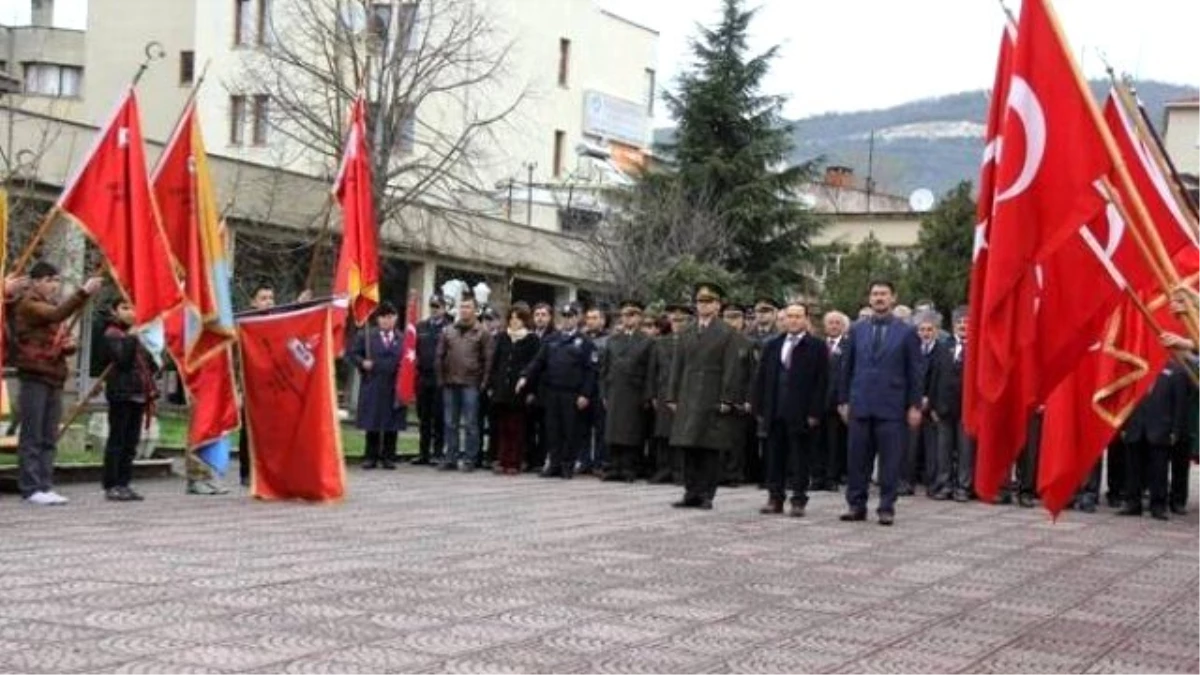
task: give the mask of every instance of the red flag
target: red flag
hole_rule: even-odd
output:
[[[418,295],[413,291],[409,297],[406,314],[406,326],[402,352],[403,356],[397,380],[396,401],[402,406],[410,406],[415,402],[417,394],[417,359],[416,355],[417,339],[417,332],[416,325],[419,319],[419,310]]]
[[[1046,280],[1046,267],[1038,268],[1069,239],[1080,240],[1080,226],[1097,221],[1107,204],[1095,184],[1110,173],[1112,166],[1088,91],[1057,31],[1055,20],[1043,0],[1026,0],[1022,5],[1002,133],[1003,145],[996,170],[996,193],[992,220],[988,230],[988,258],[981,319],[977,332],[977,391],[982,401],[976,407],[978,438],[975,490],[985,499],[992,499],[1024,443],[1026,423],[1034,406],[1057,383],[1039,368],[1037,339],[1040,296],[1061,298],[1056,266],[1050,265],[1052,279]],[[1056,366],[1068,369],[1081,357],[1089,335],[1080,331],[1096,318],[1091,312],[1073,312],[1075,306],[1066,302],[1067,315],[1056,317],[1055,333],[1068,337],[1061,353],[1076,348],[1080,354]]]
[[[312,501],[339,500],[344,494],[344,469],[340,428],[337,418],[332,342],[333,306],[328,302],[279,313],[244,317],[237,320],[245,401],[246,424],[252,463],[252,495],[264,499],[300,499]]]
[[[184,308],[178,308],[167,315],[164,328],[168,350],[176,364],[191,404],[187,441],[187,446],[191,451],[207,445],[236,430],[240,425],[238,410],[239,404],[234,378],[231,345],[225,345],[193,369],[187,368],[184,359],[186,340],[184,332]]]
[[[337,265],[333,289],[334,295],[347,295],[354,322],[359,326],[364,325],[379,301],[379,258],[377,238],[377,227],[373,198],[373,186],[370,163],[370,154],[366,143],[365,124],[365,98],[360,95],[354,102],[351,112],[350,131],[334,190],[343,212],[343,239]]]
[[[186,338],[183,356],[188,367],[192,368],[234,341],[234,330],[230,298],[228,266],[219,234],[219,218],[198,118],[193,101],[184,111],[154,170],[153,187],[165,235],[173,256],[183,266],[186,309],[184,328]]]
[[[92,148],[76,174],[68,183],[57,203],[58,208],[72,218],[100,249],[108,260],[111,273],[122,292],[134,305],[136,326],[148,323],[180,303],[182,295],[156,209],[148,178],[136,94],[131,87],[124,95],[111,119],[99,132]]]
[[[1008,23],[1002,35],[987,121],[986,142],[981,163],[969,298],[968,332],[975,341],[976,329],[980,324],[983,306],[983,293],[986,282],[988,253],[987,248],[988,229],[993,209],[995,194],[996,153],[1001,141],[1000,133],[1007,104],[1008,85],[1011,78],[1012,56],[1015,37],[1015,27]],[[967,349],[963,378],[963,424],[972,435],[977,434],[978,403],[977,385],[979,362],[978,349]]]

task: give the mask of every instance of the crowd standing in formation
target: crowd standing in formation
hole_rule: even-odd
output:
[[[882,526],[894,524],[897,498],[923,494],[933,500],[973,501],[974,445],[962,421],[963,369],[969,342],[966,306],[954,309],[949,333],[933,303],[899,306],[891,282],[870,283],[867,303],[854,323],[835,310],[815,322],[806,303],[759,298],[750,307],[730,300],[718,283],[697,284],[689,302],[670,304],[651,314],[640,300],[620,301],[614,327],[603,308],[516,302],[500,317],[471,298],[429,298],[430,317],[417,324],[419,450],[413,464],[467,472],[486,467],[501,475],[534,472],[547,479],[595,475],[607,482],[677,483],[685,489],[675,508],[712,509],[719,486],[757,485],[769,493],[761,513],[804,517],[809,492],[846,490],[845,522],[867,520],[869,485],[878,484],[877,519]],[[1125,515],[1141,515],[1148,492],[1151,516],[1186,512],[1189,471],[1196,437],[1196,392],[1181,364],[1196,364],[1196,346],[1180,336],[1164,335],[1164,344],[1179,355],[1161,374],[1077,495],[1075,507],[1092,513],[1100,502],[1101,465],[1107,462],[1107,503]],[[395,468],[395,429],[403,428],[405,411],[397,407],[394,384],[400,358],[396,308],[385,301],[377,312],[377,326],[361,336],[351,358],[363,377],[357,417],[368,438],[364,469]],[[1034,418],[1028,443],[998,501],[1035,507],[1039,420]],[[376,358],[364,359],[368,339]]]
[[[417,323],[415,353],[406,357],[396,308],[386,301],[377,308],[374,325],[361,332],[346,357],[362,376],[355,421],[367,438],[362,469],[396,468],[398,433],[406,428],[407,411],[398,401],[396,383],[404,358],[416,360],[419,445],[413,464],[467,472],[486,467],[505,476],[532,471],[547,479],[597,474],[603,481],[677,483],[685,489],[675,508],[712,509],[719,486],[759,485],[769,495],[760,513],[804,517],[809,492],[845,490],[845,521],[867,520],[869,484],[878,484],[877,518],[880,525],[894,524],[897,499],[922,493],[933,500],[973,500],[974,445],[962,423],[962,371],[969,342],[966,307],[953,310],[950,334],[932,303],[918,302],[914,310],[898,305],[892,283],[876,281],[856,322],[834,310],[815,323],[806,304],[759,298],[750,307],[730,301],[718,283],[697,284],[689,303],[668,304],[652,315],[639,300],[621,301],[615,327],[600,307],[515,303],[500,317],[468,294],[453,300],[431,296],[429,318]],[[1175,354],[1078,492],[1074,506],[1085,512],[1096,511],[1106,464],[1108,505],[1131,517],[1148,512],[1157,519],[1187,512],[1189,472],[1196,441],[1196,389],[1184,369],[1197,367],[1196,344],[1168,333],[1161,340]],[[69,358],[77,349],[69,323],[103,284],[92,278],[64,298],[57,268],[39,261],[26,277],[6,279],[5,294],[12,307],[19,395],[19,488],[29,504],[66,504],[50,485]],[[130,487],[131,467],[146,416],[154,414],[156,364],[130,329],[133,307],[121,298],[111,301],[104,343],[109,431],[104,460],[103,487],[110,501],[142,500]],[[1000,502],[1034,507],[1040,420],[1037,416]],[[228,490],[189,465],[188,493],[221,494]],[[260,311],[274,306],[274,289],[256,287],[250,306]],[[251,466],[244,433],[238,455],[243,485]],[[1172,301],[1173,312],[1183,313],[1189,300],[1181,291]]]

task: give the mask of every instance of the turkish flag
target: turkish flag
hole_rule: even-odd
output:
[[[992,216],[995,194],[996,153],[1001,142],[1000,134],[1004,113],[1007,109],[1007,92],[1010,79],[1015,36],[1015,28],[1011,23],[1006,25],[1001,38],[987,121],[986,141],[981,164],[972,264],[969,288],[968,333],[974,335],[982,320],[983,298],[988,262],[987,239],[989,223]],[[973,435],[977,434],[979,396],[977,392],[979,360],[977,348],[966,351],[963,378],[963,420],[966,430]]]
[[[1067,336],[1066,354],[1082,339],[1094,312],[1075,312],[1067,302],[1067,315],[1055,316],[1041,305],[1043,294],[1048,299],[1069,297],[1069,293],[1089,292],[1090,279],[1074,279],[1073,290],[1050,287],[1064,281],[1041,266],[1069,239],[1080,240],[1080,228],[1103,217],[1107,201],[1096,188],[1097,181],[1109,175],[1112,166],[1088,91],[1058,33],[1045,0],[1026,0],[1022,6],[1001,134],[1003,143],[996,169],[993,216],[987,231],[988,257],[977,340],[976,388],[981,400],[975,403],[978,441],[975,489],[985,499],[992,499],[1024,444],[1027,421],[1042,392],[1058,384],[1039,368],[1039,311],[1055,320],[1054,330]],[[1058,369],[1069,369],[1074,362],[1056,364]]]
[[[373,185],[369,150],[366,143],[365,123],[365,99],[361,94],[355,101],[351,111],[350,130],[334,189],[343,213],[343,238],[336,269],[333,291],[335,295],[344,295],[348,297],[350,311],[357,326],[364,325],[379,301],[379,259],[376,218],[373,197]]]
[[[312,501],[339,500],[344,494],[344,468],[340,426],[337,419],[332,330],[335,310],[330,302],[270,314],[245,316],[237,320],[245,403],[246,427],[242,433],[248,433],[252,465],[251,494],[263,500],[298,499]]]
[[[135,325],[139,326],[149,323],[180,303],[182,294],[156,208],[147,172],[137,99],[131,86],[125,93],[112,117],[101,129],[84,162],[67,184],[56,206],[73,219],[105,255],[114,280],[122,292],[134,305]]]
[[[399,406],[410,406],[415,402],[417,394],[417,362],[416,358],[417,338],[417,332],[416,325],[419,319],[419,309],[418,296],[416,292],[410,292],[406,313],[406,326],[399,374],[396,381],[396,400]]]

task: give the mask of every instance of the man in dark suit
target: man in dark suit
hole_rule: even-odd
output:
[[[921,423],[921,364],[920,341],[914,329],[892,315],[895,299],[894,285],[887,281],[875,281],[870,284],[868,300],[872,313],[871,317],[852,326],[846,346],[839,390],[839,412],[849,426],[848,486],[846,496],[849,510],[840,517],[844,521],[864,521],[867,515],[868,477],[876,456],[880,458],[880,499],[878,509],[879,524],[889,526],[894,523],[898,479],[907,439],[905,424],[914,429]]]
[[[967,502],[972,492],[975,448],[973,440],[967,436],[962,419],[963,366],[966,358],[968,309],[963,306],[954,311],[954,336],[949,343],[936,349],[930,375],[929,396],[932,422],[937,425],[936,443],[935,478],[927,487],[929,493],[934,499],[945,500],[951,498],[959,502]]]
[[[416,348],[418,371],[417,412],[419,420],[419,443],[418,456],[412,464],[425,465],[442,462],[445,444],[442,394],[437,384],[435,359],[437,343],[446,325],[445,303],[440,295],[436,294],[429,298],[430,317],[421,321],[416,325],[417,339]]]
[[[838,387],[843,358],[843,349],[850,323],[846,315],[837,311],[830,311],[823,318],[823,324],[828,363],[825,405],[822,414],[822,423],[819,435],[824,463],[813,462],[813,490],[835,491],[846,476],[848,428],[838,411]]]
[[[527,445],[525,459],[525,470],[529,472],[540,472],[545,468],[547,457],[544,402],[546,398],[545,387],[537,387],[526,393],[527,417]],[[535,304],[533,313],[534,325],[534,332],[543,346],[554,338],[557,332],[554,325],[554,311],[551,305],[544,302]]]
[[[939,425],[933,417],[930,402],[934,363],[940,359],[945,346],[939,338],[942,317],[932,310],[925,310],[914,314],[914,323],[921,341],[922,393],[921,407],[923,416],[919,427],[910,431],[900,482],[899,494],[903,496],[915,495],[915,486],[919,483],[925,486],[927,493],[932,491],[932,486],[937,470],[937,457]]]
[[[719,481],[721,453],[732,451],[740,428],[736,407],[746,400],[746,378],[743,370],[745,342],[718,316],[723,291],[719,285],[710,282],[697,285],[694,292],[698,320],[680,336],[672,366],[667,405],[674,413],[671,444],[681,449],[684,459],[685,495],[672,505],[677,508],[711,509]]]
[[[759,512],[765,514],[781,514],[786,496],[785,480],[789,475],[789,463],[793,469],[790,474],[792,495],[790,513],[793,517],[803,517],[808,499],[809,467],[815,451],[821,450],[816,441],[825,400],[828,359],[825,346],[819,339],[808,334],[808,307],[801,303],[790,303],[784,308],[786,333],[771,339],[764,348],[752,398],[754,409],[768,427],[767,471],[768,503]]]
[[[1168,464],[1171,450],[1185,435],[1189,401],[1188,376],[1177,364],[1169,363],[1158,376],[1152,387],[1123,426],[1121,436],[1128,453],[1125,469],[1125,505],[1118,515],[1139,516],[1143,513],[1142,495],[1144,489],[1149,488],[1151,517],[1160,520],[1167,520],[1168,496]]]

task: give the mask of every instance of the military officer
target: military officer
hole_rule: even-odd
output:
[[[625,300],[620,305],[620,328],[608,336],[604,355],[601,359],[601,398],[606,410],[604,437],[609,445],[610,465],[604,476],[604,481],[620,481],[631,482],[636,479],[637,462],[646,439],[645,413],[653,396],[653,388],[647,376],[654,342],[640,330],[645,305],[637,300]]]
[[[738,431],[732,448],[722,456],[722,474],[720,485],[730,487],[738,487],[745,479],[746,456],[751,446],[756,445],[758,424],[752,413],[749,401],[753,380],[755,362],[753,341],[746,335],[746,308],[735,302],[729,302],[722,307],[722,319],[735,333],[734,340],[738,342],[738,350],[742,357],[741,370],[748,377],[744,385],[742,398],[738,401],[735,412],[739,419],[737,423]]]
[[[655,410],[654,442],[655,462],[655,472],[649,481],[654,484],[682,483],[682,459],[677,449],[670,442],[673,412],[667,404],[673,360],[680,335],[688,328],[693,313],[692,308],[684,304],[667,304],[664,309],[669,318],[669,329],[656,340],[652,356],[649,378],[653,388],[652,404]]]
[[[745,401],[744,343],[736,339],[734,330],[720,320],[718,315],[723,289],[715,282],[703,282],[694,289],[697,317],[696,324],[681,335],[673,362],[667,404],[675,413],[672,426],[671,443],[681,449],[684,459],[685,492],[682,499],[672,505],[677,508],[712,509],[720,474],[720,454],[732,450],[739,430],[736,406]]]

